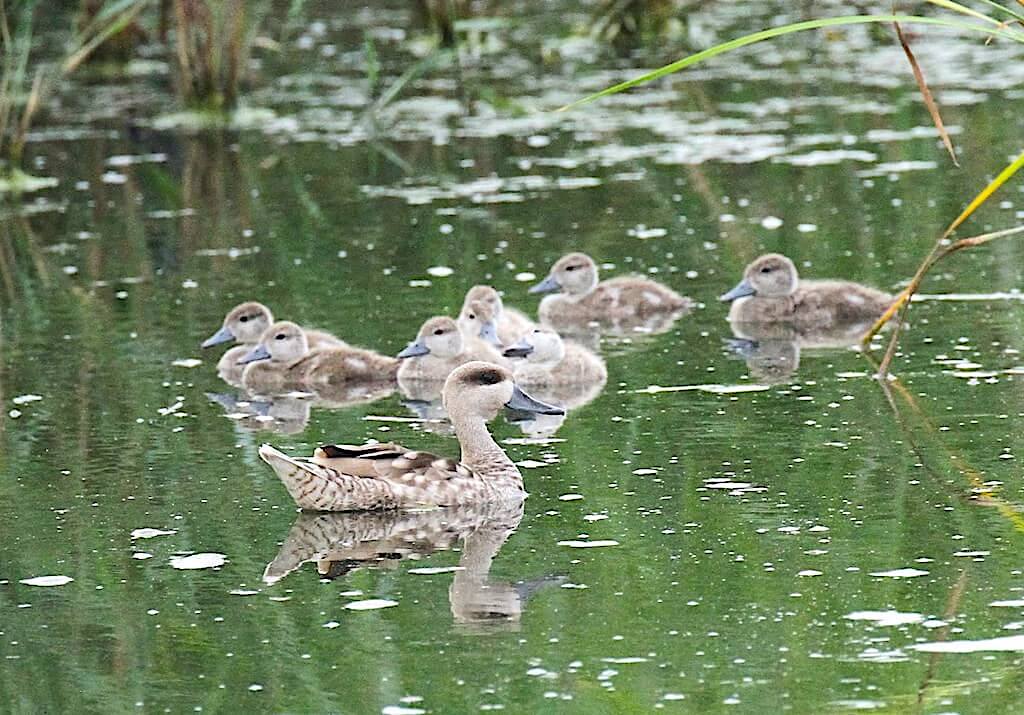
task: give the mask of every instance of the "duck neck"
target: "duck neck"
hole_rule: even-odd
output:
[[[497,473],[506,474],[510,472],[519,473],[514,464],[492,437],[484,420],[476,416],[452,416],[452,423],[461,447],[461,462],[480,474]]]

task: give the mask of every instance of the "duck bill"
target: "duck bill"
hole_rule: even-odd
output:
[[[551,276],[549,276],[539,283],[531,287],[528,292],[532,294],[538,294],[554,292],[561,290],[561,286],[555,278]]]
[[[524,358],[531,354],[534,350],[534,347],[524,340],[521,340],[506,348],[502,353],[504,357],[511,358]]]
[[[201,348],[207,348],[228,342],[232,342],[236,339],[233,333],[226,327],[223,327],[214,334],[201,343]]]
[[[493,346],[500,348],[501,346],[501,342],[498,336],[495,322],[492,320],[484,323],[481,328],[479,335],[479,337]]]
[[[564,409],[538,400],[530,396],[521,390],[518,386],[514,386],[512,397],[504,406],[518,413],[531,413],[549,415],[562,415],[566,413]]]
[[[756,291],[750,283],[745,278],[732,289],[720,297],[721,302],[730,302],[741,298],[755,295]]]
[[[417,340],[409,345],[395,356],[398,359],[404,359],[426,355],[430,353],[429,348],[421,341]]]
[[[258,345],[236,362],[240,365],[243,365],[258,361],[270,359],[271,356],[267,348],[262,345]]]

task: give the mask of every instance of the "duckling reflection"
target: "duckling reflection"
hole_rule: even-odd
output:
[[[538,583],[518,584],[491,580],[489,574],[494,558],[523,518],[523,502],[452,507],[415,512],[404,511],[328,513],[300,513],[277,554],[264,570],[263,581],[272,585],[307,563],[315,562],[319,578],[340,578],[359,568],[397,568],[404,559],[415,560],[437,551],[451,549],[462,542],[460,558],[449,591],[451,612],[456,625],[471,630],[514,629],[518,626],[527,598],[541,584],[558,582],[558,577],[541,579]]]
[[[754,379],[765,384],[776,384],[788,381],[798,371],[802,349],[846,348],[857,345],[865,330],[870,326],[870,322],[857,322],[833,325],[826,328],[811,330],[800,330],[791,323],[731,322],[730,326],[735,337],[726,342],[732,352],[746,361],[750,376]]]
[[[312,403],[309,394],[280,396],[272,398],[254,398],[249,396],[229,393],[206,393],[207,398],[221,406],[225,410],[225,415],[231,417],[240,428],[247,431],[269,431],[281,434],[296,434],[306,429],[310,418]]]

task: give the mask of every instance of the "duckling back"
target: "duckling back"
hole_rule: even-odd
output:
[[[874,288],[849,281],[819,280],[801,280],[795,295],[793,308],[798,324],[804,328],[847,324],[874,320],[881,316],[893,301],[892,296]]]
[[[345,347],[325,347],[312,350],[292,368],[304,384],[338,384],[350,382],[393,380],[399,369],[399,360],[369,350],[347,346]]]
[[[602,323],[669,313],[677,313],[691,306],[692,302],[666,286],[641,276],[622,276],[603,281],[588,293],[582,295],[560,294],[549,295],[542,300],[538,313],[542,322],[555,326],[564,323],[576,323],[594,321]]]
[[[563,358],[556,363],[536,364],[526,360],[515,366],[515,377],[517,382],[530,386],[582,384],[603,384],[607,378],[607,371],[604,361],[596,354],[584,347],[572,341],[564,341],[565,354]]]

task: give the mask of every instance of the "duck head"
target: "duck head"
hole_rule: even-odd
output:
[[[442,359],[452,358],[462,354],[464,347],[463,338],[456,321],[448,317],[435,317],[426,321],[420,329],[415,340],[395,356],[401,360],[430,354]]]
[[[235,341],[245,344],[252,344],[257,343],[262,335],[273,322],[273,317],[269,309],[263,304],[256,302],[246,302],[236,306],[227,314],[221,328],[201,344],[202,349],[228,342]]]
[[[789,258],[780,254],[766,254],[761,256],[747,266],[742,280],[731,290],[721,296],[720,301],[727,302],[750,296],[777,298],[792,295],[796,290],[798,283],[798,274],[795,266]]]
[[[307,338],[301,328],[294,323],[287,321],[281,321],[270,326],[261,337],[258,344],[247,354],[238,361],[239,364],[246,364],[263,360],[271,360],[275,362],[291,362],[304,356],[309,350]]]
[[[491,420],[503,407],[517,411],[548,415],[564,415],[564,409],[538,400],[528,395],[515,384],[510,370],[494,364],[480,361],[472,361],[457,368],[448,375],[442,391],[442,402],[453,423],[457,424],[468,418]]]
[[[588,255],[581,253],[570,253],[559,259],[552,267],[547,278],[529,289],[529,293],[538,293],[561,292],[573,295],[581,295],[590,292],[598,284],[598,269],[596,264]]]

